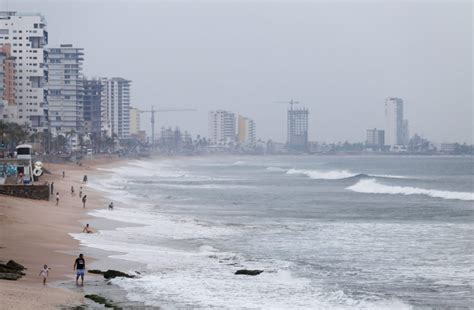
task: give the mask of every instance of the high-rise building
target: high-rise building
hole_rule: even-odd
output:
[[[14,119],[16,109],[15,100],[15,64],[14,57],[11,56],[11,48],[10,44],[0,45],[0,119],[7,121],[13,121]]]
[[[102,81],[103,88],[102,99],[102,107],[106,110],[102,118],[102,128],[111,136],[116,135],[119,139],[128,138],[130,135],[130,91],[131,81],[118,77],[112,78],[103,78]]]
[[[73,131],[77,133],[84,133],[84,120],[83,101],[84,91],[82,71],[83,54],[83,48],[77,48],[70,44],[61,44],[60,47],[48,48],[48,65],[49,73],[47,86],[48,88],[48,96],[50,124],[53,135],[62,134]]]
[[[140,118],[140,110],[136,108],[132,108],[131,106],[130,111],[130,135],[135,136],[139,134],[141,125]]]
[[[256,140],[256,129],[255,122],[251,119],[244,117],[240,114],[238,117],[238,137],[239,143],[244,144],[255,144]]]
[[[384,130],[379,130],[375,128],[373,129],[369,129],[367,130],[367,134],[366,145],[372,147],[383,147],[385,144],[385,134]]]
[[[33,14],[21,13],[10,11],[0,11],[0,45],[10,44],[11,48],[11,56],[15,58],[15,79],[16,83],[15,88],[15,101],[16,109],[10,109],[15,113],[13,121],[19,124],[26,124],[32,132],[42,131],[48,129],[48,113],[47,90],[45,86],[48,79],[47,60],[48,55],[45,47],[48,42],[48,35],[45,18],[39,14]]]
[[[287,145],[288,149],[298,151],[306,151],[308,146],[308,119],[309,111],[305,108],[299,108],[295,109],[291,106],[287,112]]]
[[[386,124],[385,133],[386,131],[385,139],[386,145],[391,146],[402,146],[408,144],[408,121],[404,119],[404,104],[401,98],[392,97],[388,97],[385,101],[385,110]]]
[[[235,141],[236,131],[236,121],[234,113],[228,111],[220,110],[215,111],[209,111],[209,139],[211,140],[211,144],[226,144]]]
[[[97,138],[102,136],[101,129],[102,103],[102,84],[100,79],[88,79],[84,78],[83,81],[84,92],[83,103],[83,107],[84,129],[85,133]]]

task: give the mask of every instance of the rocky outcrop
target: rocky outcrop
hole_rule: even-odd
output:
[[[26,268],[22,265],[12,260],[9,260],[6,265],[7,268],[20,271],[26,270]]]
[[[117,277],[134,278],[136,277],[134,275],[130,275],[126,273],[120,271],[114,270],[100,271],[102,270],[90,270],[87,272],[94,274],[101,274],[103,275],[105,279],[112,279]]]
[[[258,275],[264,271],[262,270],[254,270],[240,269],[242,270],[237,270],[235,273],[235,275],[247,275],[254,276]]]
[[[117,310],[121,309],[121,308],[115,305],[114,305],[112,301],[101,296],[96,294],[90,294],[83,296],[95,302],[96,303],[104,305],[105,308],[111,308],[115,310]]]
[[[24,275],[26,274],[22,271],[27,269],[22,265],[12,260],[11,260],[4,264],[0,264],[0,279],[7,280],[16,280],[20,278]]]

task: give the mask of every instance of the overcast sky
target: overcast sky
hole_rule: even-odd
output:
[[[2,10],[13,10],[42,13],[47,19],[50,48],[66,42],[85,49],[84,73],[88,76],[122,77],[132,80],[132,105],[146,110],[152,104],[157,108],[197,108],[196,112],[167,113],[159,115],[158,125],[179,126],[195,134],[207,135],[207,112],[213,109],[227,109],[254,119],[257,125],[257,137],[265,139],[274,139],[284,142],[286,138],[286,104],[272,102],[294,99],[310,109],[310,141],[364,141],[366,128],[384,128],[384,101],[387,96],[401,97],[405,102],[405,116],[409,121],[411,134],[418,133],[436,142],[457,141],[473,143],[473,27],[472,20],[473,10],[471,1],[297,1],[139,1],[0,0]]]

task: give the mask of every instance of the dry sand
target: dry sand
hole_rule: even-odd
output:
[[[62,306],[83,304],[83,294],[49,286],[43,287],[41,278],[37,276],[45,263],[51,268],[48,280],[49,283],[61,280],[67,280],[74,281],[73,264],[79,250],[78,242],[67,234],[73,232],[82,232],[83,226],[79,221],[87,219],[86,211],[97,208],[105,208],[107,205],[101,194],[82,184],[82,175],[96,173],[95,166],[106,164],[120,164],[116,158],[106,158],[101,160],[89,161],[80,166],[73,164],[62,165],[54,164],[44,164],[51,174],[44,174],[40,181],[54,181],[54,192],[60,192],[59,206],[55,206],[55,196],[51,197],[50,201],[32,200],[0,195],[0,260],[6,261],[12,259],[26,267],[26,276],[16,281],[0,280],[0,304],[2,309],[54,309]],[[79,187],[83,185],[83,193],[88,197],[85,210],[79,197]],[[75,188],[75,196],[71,196],[71,185]],[[66,172],[66,177],[62,179],[62,171]],[[86,262],[90,263],[91,259],[86,257]],[[65,253],[77,253],[73,256]]]

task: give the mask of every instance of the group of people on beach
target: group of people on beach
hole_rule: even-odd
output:
[[[85,260],[83,254],[80,254],[78,258],[75,260],[73,269],[74,269],[76,277],[76,285],[79,285],[78,281],[81,277],[81,285],[82,287],[84,282],[85,268]],[[39,274],[39,275],[43,280],[43,285],[46,285],[46,281],[49,275],[49,270],[52,269],[45,264]],[[83,195],[83,188],[84,187],[80,186],[79,191],[79,197],[81,200],[84,208],[86,207],[87,195]],[[86,233],[94,233],[94,230],[90,226],[88,222],[81,232]],[[50,191],[51,195],[54,195],[54,184],[53,180],[50,184]],[[56,191],[56,206],[60,205],[59,204],[60,196],[58,191]],[[88,176],[84,175],[82,180],[82,184],[87,184],[88,180]],[[71,185],[71,197],[75,197],[75,189],[73,185]],[[114,207],[112,200],[108,205],[108,210],[112,211]],[[64,179],[66,175],[65,171],[62,171],[62,178]]]
[[[83,195],[83,188],[81,185],[79,192],[79,198],[81,199],[83,207],[84,208],[86,207],[87,197],[87,195]],[[56,192],[55,197],[56,204],[54,205],[59,206],[60,196],[59,192]],[[54,182],[53,180],[50,184],[50,191],[51,195],[54,195]],[[82,184],[87,184],[88,179],[87,175],[84,175]],[[71,196],[74,197],[75,195],[75,191],[74,186],[71,186]],[[62,171],[62,177],[65,178],[65,171]]]

